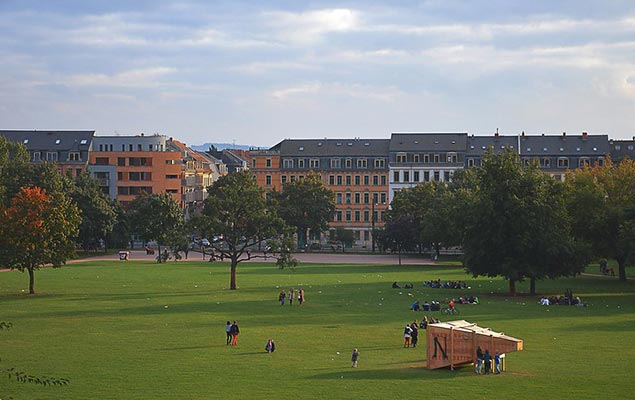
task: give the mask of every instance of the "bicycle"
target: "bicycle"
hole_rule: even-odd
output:
[[[460,314],[459,310],[455,307],[454,308],[446,307],[441,310],[441,312],[444,314],[448,315],[452,314],[454,315],[458,315]]]

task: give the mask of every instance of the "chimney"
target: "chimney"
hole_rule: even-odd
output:
[[[523,130],[521,133],[522,138],[523,137],[525,136],[525,132]]]
[[[563,132],[562,135],[563,139],[567,138],[566,137],[566,132]]]
[[[588,137],[588,133],[586,132],[582,132],[582,140],[585,141],[586,141]]]
[[[499,134],[499,130],[500,129],[496,128],[496,131],[494,136],[497,138],[498,138]]]

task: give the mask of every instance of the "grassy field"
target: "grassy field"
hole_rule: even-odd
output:
[[[538,297],[507,297],[507,282],[497,279],[472,279],[455,266],[300,265],[295,271],[279,270],[270,264],[245,264],[238,267],[238,291],[228,291],[229,271],[227,264],[196,262],[160,265],[139,261],[135,262],[90,262],[36,272],[36,296],[24,295],[29,276],[16,272],[0,272],[0,320],[13,323],[13,329],[0,331],[0,370],[13,367],[28,374],[69,378],[70,386],[43,387],[8,379],[0,373],[0,399],[285,399],[347,399],[450,398],[580,398],[632,398],[635,346],[635,282],[620,283],[614,278],[587,276],[538,283],[539,293],[560,294],[569,287],[590,306],[538,306]],[[443,300],[461,295],[479,295],[481,305],[460,307],[462,318],[524,340],[525,351],[507,354],[508,371],[501,375],[477,376],[468,368],[453,370],[425,370],[425,331],[421,331],[419,348],[402,348],[403,325],[424,315],[408,310],[413,300]],[[281,307],[276,300],[280,288],[305,288],[307,303]],[[464,291],[423,288],[421,281],[434,279],[467,281],[473,289]],[[242,333],[237,347],[225,346],[225,321],[238,319]],[[350,369],[350,353],[355,346],[360,350],[359,369]],[[268,337],[276,339],[277,351],[269,356],[263,349]],[[415,283],[414,290],[390,289],[392,281]]]

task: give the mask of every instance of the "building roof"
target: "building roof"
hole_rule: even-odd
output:
[[[481,327],[473,323],[463,320],[455,320],[457,321],[441,322],[428,325],[435,328],[447,329],[451,329],[455,331],[459,331],[463,332],[472,333],[479,335],[504,339],[513,342],[522,343],[522,340],[506,335],[502,332],[497,332],[493,331],[489,328]]]
[[[446,151],[464,152],[466,148],[467,138],[467,133],[392,133],[390,141],[390,152],[426,151]]]
[[[76,131],[32,130],[0,130],[0,135],[4,136],[10,141],[23,143],[30,151],[52,151],[56,150],[63,151],[72,151],[89,150],[94,136],[95,131]]]
[[[279,149],[281,157],[299,156],[316,157],[363,156],[387,156],[390,142],[388,139],[367,139],[355,138],[353,139],[286,139],[270,149],[272,150]]]
[[[504,152],[507,148],[517,153],[518,151],[518,136],[505,136],[501,135],[485,136],[476,136],[472,135],[467,137],[467,156],[481,156],[486,152],[488,148],[492,148],[493,152],[497,154]]]
[[[547,156],[603,156],[610,153],[608,135],[604,134],[592,135],[588,134],[578,135],[568,135],[565,134],[556,136],[536,135],[521,135],[520,140],[520,152],[521,156],[533,156],[538,157],[542,155]]]
[[[633,160],[635,160],[635,137],[633,137],[633,140],[610,140],[609,145],[609,149],[611,156],[613,162],[618,162],[626,158]]]

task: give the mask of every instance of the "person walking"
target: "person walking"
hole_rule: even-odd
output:
[[[284,290],[285,289],[282,289],[279,294],[278,300],[280,301],[280,305],[283,306],[284,306],[286,298],[286,294]]]
[[[236,346],[237,344],[237,337],[240,333],[240,330],[237,321],[234,321],[230,329],[230,332],[232,336],[232,346]]]
[[[288,300],[291,307],[292,305],[293,300],[294,296],[294,289],[290,287],[288,295]]]
[[[226,345],[230,345],[232,339],[231,328],[232,325],[230,321],[227,321],[226,326],[226,337],[227,335],[226,341]]]
[[[357,364],[359,356],[359,352],[357,348],[354,348],[353,350],[351,359],[352,363],[352,368],[357,368]]]
[[[302,305],[304,303],[305,299],[305,294],[303,288],[300,288],[298,292],[298,295],[299,305]]]
[[[498,352],[495,352],[494,361],[495,368],[494,373],[496,374],[500,374],[501,372],[500,365],[501,361],[500,356]]]
[[[483,354],[482,350],[479,345],[477,348],[476,355],[476,362],[475,373],[480,374],[482,373],[483,361]]]

